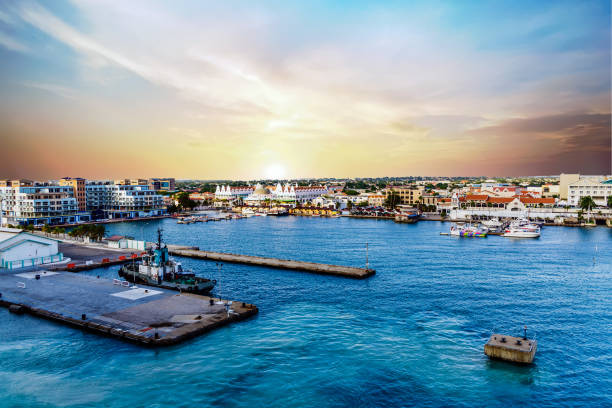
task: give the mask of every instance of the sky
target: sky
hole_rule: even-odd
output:
[[[609,1],[296,1],[120,1],[98,0],[64,1],[2,0],[0,12],[0,178],[54,179],[65,176],[105,179],[124,177],[167,177],[202,179],[419,176],[499,176],[552,175],[562,173],[611,174],[611,13]]]

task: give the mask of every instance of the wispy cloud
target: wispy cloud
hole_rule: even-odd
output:
[[[102,2],[86,0],[60,6],[29,1],[17,4],[0,17],[20,26],[8,39],[36,50],[36,63],[23,63],[23,74],[12,70],[10,81],[72,99],[77,98],[93,113],[63,112],[66,118],[86,116],[91,123],[109,115],[116,119],[103,128],[116,137],[123,135],[176,157],[193,157],[197,164],[177,159],[177,165],[187,171],[233,171],[231,161],[260,157],[257,152],[273,152],[305,170],[367,174],[406,174],[412,172],[452,172],[452,165],[464,172],[476,162],[474,172],[482,173],[485,168],[499,170],[498,162],[510,169],[526,157],[553,166],[542,158],[562,152],[556,143],[572,144],[569,136],[583,128],[571,126],[577,112],[606,115],[610,113],[610,22],[603,19],[599,3],[557,5],[525,2],[528,10],[515,6],[500,15],[499,6],[441,3],[432,6],[429,2],[348,4],[340,10],[321,3],[307,6],[294,2],[252,4],[241,2],[170,3],[135,0],[128,2]],[[187,149],[196,146],[215,153],[213,158],[202,162]],[[534,131],[548,121],[558,124],[566,120],[571,127]],[[519,151],[511,141],[524,140],[528,154]]]
[[[68,99],[78,99],[78,93],[73,89],[63,86],[55,84],[46,83],[32,82],[27,81],[20,83],[24,86],[30,88],[37,89],[52,93]]]
[[[26,53],[30,52],[30,48],[24,44],[5,34],[0,31],[0,45],[12,51],[20,52],[22,53]]]

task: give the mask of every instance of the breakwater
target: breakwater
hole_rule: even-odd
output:
[[[337,276],[358,279],[364,279],[372,276],[376,273],[374,269],[317,263],[274,258],[235,254],[206,251],[202,251],[193,247],[189,248],[185,247],[169,246],[169,252],[174,255],[207,260],[227,262],[292,270],[320,274]]]

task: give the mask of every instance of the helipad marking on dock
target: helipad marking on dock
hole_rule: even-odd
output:
[[[36,275],[39,275],[41,278],[59,274],[58,272],[42,271],[35,271],[37,272],[32,272],[16,274],[15,276],[27,279],[35,279]]]
[[[163,292],[154,290],[151,289],[137,288],[130,290],[124,291],[111,294],[113,296],[119,297],[131,300],[137,300],[142,298],[157,295]]]

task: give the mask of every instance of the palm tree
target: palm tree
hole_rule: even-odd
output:
[[[597,206],[591,196],[585,196],[580,199],[579,205],[581,209],[586,210],[587,210]]]

